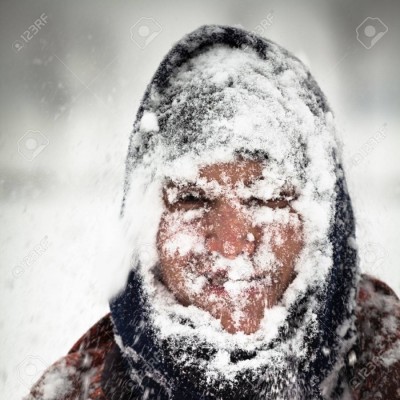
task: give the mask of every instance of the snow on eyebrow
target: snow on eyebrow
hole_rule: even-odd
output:
[[[213,179],[207,180],[203,177],[199,177],[195,180],[189,179],[179,179],[175,177],[176,180],[167,182],[164,186],[164,192],[166,193],[168,202],[172,204],[177,200],[180,192],[196,194],[198,190],[202,190],[204,194],[212,197],[220,195],[227,195],[232,196],[232,193],[229,187],[225,188]],[[235,185],[235,194],[244,199],[248,199],[252,197],[256,197],[260,199],[269,199],[279,196],[284,188],[285,182],[281,179],[272,183],[267,181],[261,176],[245,181],[239,180]],[[229,184],[229,182],[224,183]]]
[[[167,199],[169,203],[173,203],[177,200],[178,192],[178,188],[176,187],[168,187],[164,189],[166,194],[167,194]]]

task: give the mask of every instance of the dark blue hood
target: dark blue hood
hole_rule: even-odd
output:
[[[334,217],[330,227],[329,240],[332,245],[333,266],[323,288],[312,288],[291,307],[286,327],[281,329],[279,338],[271,343],[271,347],[295,334],[296,330],[303,322],[302,318],[309,305],[308,300],[311,296],[318,301],[318,332],[310,331],[307,337],[309,355],[303,364],[294,364],[295,372],[302,383],[301,392],[291,393],[289,388],[285,389],[286,395],[292,398],[323,399],[319,386],[331,373],[335,365],[339,365],[342,358],[344,367],[337,374],[337,379],[329,398],[340,398],[344,379],[345,359],[351,338],[355,338],[355,331],[350,323],[343,328],[343,323],[352,319],[358,277],[357,254],[352,242],[355,236],[355,226],[351,203],[348,193],[343,169],[335,149],[332,149],[332,156],[335,161],[336,193]],[[174,364],[165,345],[158,340],[149,317],[150,306],[143,291],[141,277],[135,265],[129,274],[125,288],[109,302],[118,344],[122,347],[127,370],[134,371],[131,389],[139,398],[148,392],[149,398],[198,399],[234,398],[239,399],[276,398],[267,394],[273,384],[259,376],[242,376],[237,386],[218,390],[198,381],[199,377],[194,370],[182,371]],[[161,92],[168,88],[169,78],[174,71],[194,56],[218,44],[238,49],[252,48],[261,59],[268,59],[269,49],[274,43],[239,28],[220,26],[203,26],[185,37],[174,46],[160,64],[145,94],[138,112],[135,127],[149,105],[152,91],[156,88]],[[309,73],[302,83],[311,95],[303,100],[314,115],[324,115],[329,109],[325,96]],[[138,133],[134,129],[126,163],[127,177],[144,156],[151,146],[153,133],[149,133],[142,146],[137,146],[134,136]],[[284,57],[273,73],[282,74],[290,67],[286,60],[295,58],[283,49]],[[192,355],[206,360],[210,350],[200,344]],[[130,186],[127,178],[121,215],[123,217],[126,195]],[[181,139],[183,151],[191,146],[190,139]],[[237,358],[252,357],[247,354],[236,354]],[[344,331],[338,336],[339,327]],[[189,121],[188,130],[192,128]]]

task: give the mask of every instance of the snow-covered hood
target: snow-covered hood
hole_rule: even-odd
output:
[[[340,383],[340,370],[355,337],[353,322],[358,271],[353,214],[343,172],[333,116],[323,94],[305,66],[296,58],[274,43],[238,28],[219,26],[204,26],[186,36],[174,46],[161,63],[147,89],[140,106],[131,136],[127,159],[123,206],[121,212],[121,231],[126,251],[116,273],[127,284],[110,303],[117,341],[132,370],[132,380],[142,395],[148,388],[167,398],[176,398],[186,391],[193,398],[220,398],[235,393],[235,398],[256,398],[264,393],[269,398],[330,398]],[[200,166],[213,163],[233,161],[238,153],[268,159],[266,191],[289,182],[298,189],[299,197],[294,207],[304,221],[305,244],[296,266],[296,277],[285,292],[279,304],[265,311],[264,324],[253,335],[229,334],[205,311],[180,305],[158,278],[157,229],[163,209],[161,189],[165,179],[197,179]]]

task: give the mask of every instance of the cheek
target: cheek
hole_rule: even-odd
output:
[[[297,218],[292,218],[291,222],[284,224],[277,224],[272,227],[271,232],[271,246],[273,251],[278,259],[286,264],[288,263],[292,263],[302,250],[304,244],[303,239],[303,229],[301,221]]]
[[[292,214],[286,222],[274,222],[263,226],[262,230],[263,238],[262,242],[266,243],[278,261],[284,264],[293,260],[298,256],[303,246],[303,227],[300,219],[296,214]]]
[[[161,219],[157,236],[157,248],[159,256],[161,273],[164,283],[175,295],[182,304],[187,305],[191,304],[192,291],[188,287],[188,279],[190,282],[191,270],[190,265],[192,265],[198,252],[200,254],[204,247],[203,230],[199,221],[187,221],[182,222],[183,218],[166,214]]]
[[[174,213],[172,214],[165,214],[161,219],[157,236],[157,247],[160,259],[162,263],[179,265],[188,261],[193,254],[204,252],[204,238],[202,226],[199,220],[193,220],[185,221],[185,217],[184,213]]]
[[[176,295],[180,293],[183,283],[182,266],[184,263],[184,257],[180,257],[177,250],[173,251],[171,242],[173,243],[178,231],[176,224],[172,224],[171,218],[165,215],[163,215],[160,222],[157,235],[157,249],[159,257],[161,274],[164,284]]]
[[[184,221],[182,215],[178,215],[174,214],[166,214],[162,216],[157,235],[157,249],[162,273],[168,286],[182,284],[184,280],[186,271],[188,272],[188,266],[193,257],[204,252],[204,241],[203,230],[199,220]]]

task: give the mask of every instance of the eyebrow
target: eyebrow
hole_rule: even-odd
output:
[[[183,180],[178,183],[171,180],[167,180],[165,184],[163,186],[163,190],[166,190],[172,188],[187,190],[194,189],[199,189],[197,186],[196,182],[191,181],[187,180]]]
[[[204,188],[203,187],[199,187],[197,182],[189,180],[184,179],[178,182],[174,182],[173,180],[167,180],[163,186],[163,190],[169,189],[170,188],[174,188],[182,190],[204,190]],[[250,187],[256,183],[257,182],[265,179],[264,175],[260,175],[260,176],[252,178],[247,179],[242,181],[238,181],[243,183],[245,187]]]
[[[261,175],[254,178],[250,178],[249,180],[244,180],[243,183],[246,187],[248,187],[254,184],[259,181],[263,180],[266,178],[262,175]]]

